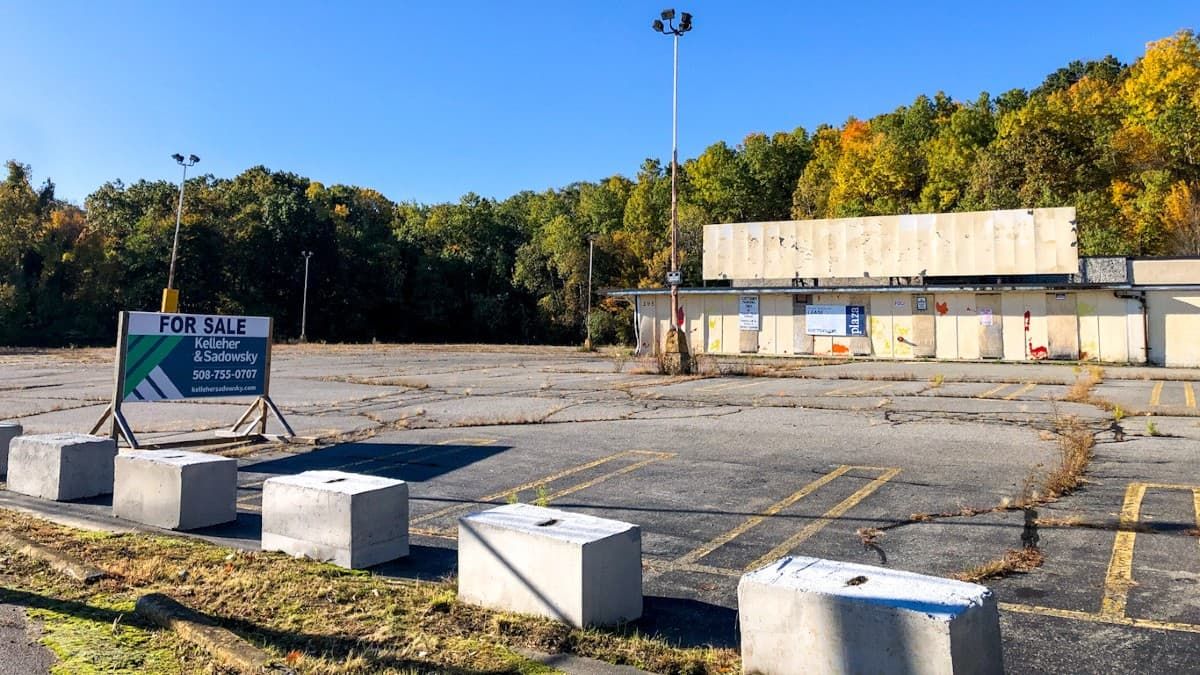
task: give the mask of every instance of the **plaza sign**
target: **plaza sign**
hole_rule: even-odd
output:
[[[866,335],[865,325],[866,315],[864,306],[850,305],[815,305],[811,304],[806,306],[805,322],[805,331],[807,335],[857,337]]]

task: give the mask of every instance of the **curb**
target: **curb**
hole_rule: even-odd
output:
[[[0,545],[14,550],[28,557],[48,563],[50,567],[62,574],[86,585],[91,584],[108,576],[107,572],[77,560],[70,556],[32,541],[15,533],[5,532],[0,532]]]
[[[189,608],[162,594],[152,593],[139,598],[136,604],[135,613],[153,623],[176,633],[181,638],[198,646],[209,653],[226,666],[245,673],[287,672],[272,668],[272,660],[269,655],[230,631],[214,624],[211,619]]]

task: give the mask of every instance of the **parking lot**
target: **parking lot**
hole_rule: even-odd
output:
[[[1084,488],[1036,510],[1032,526],[1046,561],[1036,570],[986,582],[1001,598],[1006,666],[1020,672],[1188,670],[1200,657],[1200,474],[1196,468],[1199,428],[1192,371],[1106,367],[1103,373],[1069,365],[793,361],[764,365],[737,361],[709,365],[710,377],[654,375],[651,363],[618,355],[549,348],[343,346],[280,347],[273,360],[272,395],[305,443],[229,449],[242,463],[238,524],[200,533],[230,546],[256,547],[260,485],[269,476],[321,467],[404,479],[410,483],[413,554],[377,570],[382,574],[431,578],[453,575],[457,517],[509,501],[535,502],[642,525],[647,631],[687,644],[736,645],[736,583],[741,573],[788,554],[809,555],[950,576],[999,558],[1031,535],[1025,511],[999,508],[1027,494],[1059,459],[1056,429],[1069,417],[1088,427],[1097,441]],[[111,355],[102,351],[54,352],[0,356],[0,417],[16,418],[31,432],[88,431],[111,396]],[[212,401],[126,405],[125,412],[142,442],[177,442],[230,426],[248,402]],[[4,492],[0,506],[32,510],[69,522],[115,527],[103,501],[53,506]],[[1087,402],[1068,401],[1077,379],[1099,376]]]

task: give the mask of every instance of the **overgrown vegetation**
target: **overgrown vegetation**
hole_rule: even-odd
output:
[[[281,340],[298,333],[304,250],[312,251],[308,336],[331,341],[405,340],[581,343],[588,323],[596,343],[631,341],[631,307],[603,299],[588,317],[588,235],[595,235],[594,287],[661,286],[669,261],[670,180],[665,162],[648,158],[631,178],[619,175],[538,193],[526,191],[500,201],[469,193],[453,204],[396,203],[369,187],[321,184],[304,176],[257,166],[229,179],[200,176],[187,181],[177,275],[184,311],[272,315]],[[958,101],[938,92],[869,119],[850,118],[843,125],[748,135],[739,145],[717,142],[682,165],[679,206],[683,275],[688,284],[700,281],[702,226],[708,223],[1070,205],[1077,207],[1080,254],[1200,254],[1200,41],[1189,31],[1148,44],[1145,54],[1130,66],[1112,58],[1067,64],[1035,87]],[[52,181],[37,184],[29,167],[12,161],[0,186],[0,344],[112,342],[117,310],[157,308],[171,246],[177,186],[165,181],[111,182],[98,187],[80,207],[56,199]]]
[[[1008,550],[1001,558],[987,562],[952,575],[957,580],[976,583],[988,580],[1006,577],[1015,574],[1026,573],[1042,565],[1045,557],[1038,548],[1032,547]]]
[[[122,668],[152,672],[212,672],[216,667],[164,634],[141,624],[130,613],[137,596],[160,591],[203,613],[303,673],[464,672],[543,672],[547,669],[512,652],[517,647],[553,653],[568,652],[663,673],[738,672],[740,663],[734,650],[703,648],[682,649],[638,633],[634,626],[609,631],[572,629],[548,620],[496,613],[458,603],[452,582],[397,581],[276,554],[234,551],[196,540],[140,534],[100,535],[79,532],[9,511],[0,511],[0,526],[72,554],[112,573],[114,577],[89,587],[77,585],[36,562],[11,553],[6,558],[0,601],[37,608],[41,618],[47,618],[50,644],[61,653],[76,658],[66,672],[112,672]]]

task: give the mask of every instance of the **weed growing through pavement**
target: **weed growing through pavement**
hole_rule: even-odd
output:
[[[930,380],[930,384],[931,388],[937,388],[941,386],[944,382],[944,374],[938,373],[933,376]]]
[[[991,579],[995,579],[1021,573],[1026,573],[1042,565],[1044,557],[1041,551],[1035,547],[1028,547],[1017,550],[1008,550],[1003,557],[968,569],[951,576],[957,580],[974,583]]]
[[[547,507],[549,504],[549,495],[545,484],[539,484],[536,489],[536,496],[534,502],[535,505],[541,507]]]
[[[1148,420],[1146,423],[1146,435],[1153,437],[1157,437],[1162,435],[1154,421]]]

